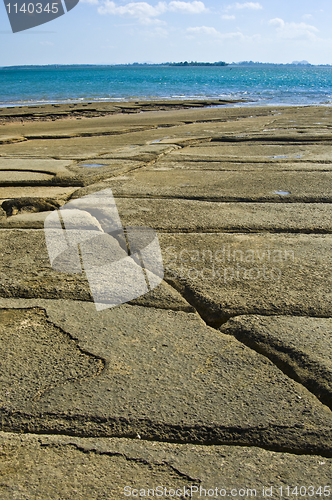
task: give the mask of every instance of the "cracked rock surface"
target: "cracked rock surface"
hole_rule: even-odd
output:
[[[321,499],[332,478],[332,368],[331,184],[332,146],[331,109],[323,107],[264,108],[196,107],[200,103],[142,103],[136,102],[1,109],[0,160],[0,446],[0,499],[121,499],[130,490],[132,496],[149,497],[161,485],[165,499],[190,490],[191,498],[200,498],[199,489],[222,490],[230,497],[232,488],[254,491],[257,498],[286,496],[286,487],[303,487],[307,496]],[[163,259],[164,279],[156,288],[126,304],[97,312],[85,270],[81,273],[59,272],[51,267],[44,232],[45,218],[69,201],[111,188],[123,227],[141,226],[156,229]],[[86,207],[86,229],[103,234],[103,226]],[[68,235],[81,215],[73,211]],[[268,486],[273,489],[270,496],[263,493]],[[101,251],[94,258],[103,260]]]
[[[302,317],[298,318],[286,316],[264,317],[254,316],[239,316],[230,320],[220,329],[225,333],[233,335],[247,345],[262,353],[277,364],[283,371],[306,387],[328,406],[332,408],[332,322],[331,318],[326,319]]]
[[[105,367],[89,380],[79,369],[64,383],[56,383],[37,398],[29,398],[30,387],[24,387],[24,399],[14,388],[12,401],[7,400],[3,415],[3,427],[39,432],[62,432],[80,435],[141,436],[142,439],[213,444],[229,443],[260,446],[270,449],[301,452],[313,451],[328,455],[331,447],[332,413],[306,390],[287,377],[267,359],[234,339],[206,326],[197,314],[125,305],[98,314],[93,305],[75,301],[61,301],[61,306],[55,301],[44,301],[45,313],[30,312],[29,317],[36,330],[42,329],[45,315],[52,326],[61,330],[76,340],[80,349],[96,357],[95,362],[98,367],[102,358]],[[36,301],[21,301],[19,309],[11,309],[7,327],[12,333],[19,329],[18,324],[22,324],[21,307],[40,304]],[[45,371],[55,373],[66,355],[58,348],[54,359],[46,356]],[[41,372],[39,376],[41,386],[49,386],[47,377]],[[17,301],[7,301],[0,305],[18,307]]]
[[[308,488],[313,484],[330,484],[331,460],[315,455],[301,457],[287,453],[276,453],[253,447],[218,446],[210,447],[188,444],[161,443],[135,440],[108,438],[81,438],[65,436],[54,436],[26,434],[21,435],[1,432],[0,437],[1,454],[0,460],[2,475],[2,499],[7,500],[14,498],[58,499],[85,498],[107,499],[124,497],[124,487],[130,487],[125,491],[144,490],[147,497],[148,488],[152,497],[152,490],[161,485],[168,490],[193,491],[191,498],[200,498],[199,488],[207,490],[218,488],[218,493],[225,488],[228,495],[232,489],[244,487],[252,490],[252,495],[261,498],[263,490],[267,485],[272,486],[277,498],[281,487],[296,483],[299,477],[305,477],[303,484]]]

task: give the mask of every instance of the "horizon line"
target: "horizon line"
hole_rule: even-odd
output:
[[[21,64],[0,66],[0,69],[21,68],[34,68],[41,67],[45,68],[50,67],[104,67],[133,66],[185,66],[214,66],[218,67],[233,66],[252,66],[261,65],[282,66],[311,67],[331,67],[331,64],[312,64],[306,61],[300,62],[295,61],[291,63],[254,62],[252,61],[243,61],[227,63],[223,61],[210,62],[190,61],[181,61],[177,62],[171,62],[155,63],[145,62],[141,63],[137,62],[131,63],[117,63],[101,64],[79,63],[70,63],[34,64]]]

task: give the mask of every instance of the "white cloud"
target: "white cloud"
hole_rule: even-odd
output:
[[[193,34],[203,34],[213,36],[219,36],[222,34],[213,27],[210,27],[202,26],[200,27],[191,27],[187,28],[187,32]]]
[[[134,18],[143,24],[165,24],[156,18],[167,11],[184,13],[185,14],[197,14],[208,10],[205,6],[203,2],[195,0],[191,2],[187,2],[178,0],[174,0],[169,3],[161,0],[155,7],[146,2],[131,2],[124,5],[117,5],[113,0],[104,0],[103,4],[99,6],[98,10],[99,14],[108,14]],[[98,0],[82,0],[88,2],[98,2]]]
[[[167,23],[157,18],[151,18],[147,17],[145,18],[138,18],[139,23],[146,25],[163,26],[165,26]]]
[[[199,27],[193,27],[187,28],[186,32],[192,35],[205,35],[217,38],[221,40],[232,39],[238,39],[242,40],[246,37],[240,32],[228,33],[222,33],[215,29],[214,27],[201,26]]]
[[[285,22],[280,18],[273,18],[275,19],[271,19],[269,22],[270,25],[274,25],[280,28],[283,28],[285,26]]]
[[[152,29],[145,30],[142,34],[145,38],[167,38],[169,33],[168,32],[166,29],[158,26]]]
[[[133,17],[140,19],[144,19],[149,18],[156,17],[166,11],[167,7],[165,2],[160,2],[154,7],[146,2],[132,2],[122,6],[117,6],[114,1],[106,0],[103,5],[98,8],[98,12],[101,14],[108,14]]]
[[[274,18],[269,21],[269,24],[275,26],[277,33],[278,37],[285,39],[290,39],[294,40],[299,39],[305,39],[314,41],[317,38],[315,34],[319,31],[315,26],[309,25],[303,22],[299,23],[291,22],[286,22],[280,18]]]
[[[99,0],[80,0],[81,3],[85,3],[93,5],[97,5],[99,4]]]
[[[242,3],[242,4],[237,2],[235,5],[235,8],[238,9],[246,9],[259,10],[263,9],[262,5],[260,3],[256,2],[250,2]]]
[[[203,12],[207,10],[203,2],[199,1],[188,2],[180,1],[174,0],[176,1],[171,1],[168,6],[168,10],[177,12],[176,11],[185,13],[196,14]]]
[[[221,34],[221,38],[225,40],[232,39],[244,40],[246,38],[242,33],[238,31],[239,32],[234,32]]]
[[[220,17],[224,20],[234,20],[235,18],[235,16],[233,15],[229,15],[225,14]]]

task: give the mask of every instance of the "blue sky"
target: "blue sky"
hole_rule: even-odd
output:
[[[79,4],[67,14],[39,27],[15,34],[11,33],[4,3],[0,3],[0,66],[27,64],[100,64],[196,60],[201,61],[231,61],[251,60],[264,62],[285,63],[304,59],[314,64],[332,64],[332,0],[262,0],[258,2],[202,0],[185,1],[175,0],[156,1],[98,0],[80,0]]]

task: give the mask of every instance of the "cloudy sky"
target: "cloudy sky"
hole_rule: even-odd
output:
[[[144,62],[191,61],[231,61],[251,60],[264,62],[287,63],[296,60],[307,60],[313,64],[332,64],[332,0],[270,0],[229,2],[221,0],[166,1],[80,0],[79,4],[68,13],[51,22],[21,33],[12,34],[4,5],[0,4],[0,66],[24,64],[102,64]]]

